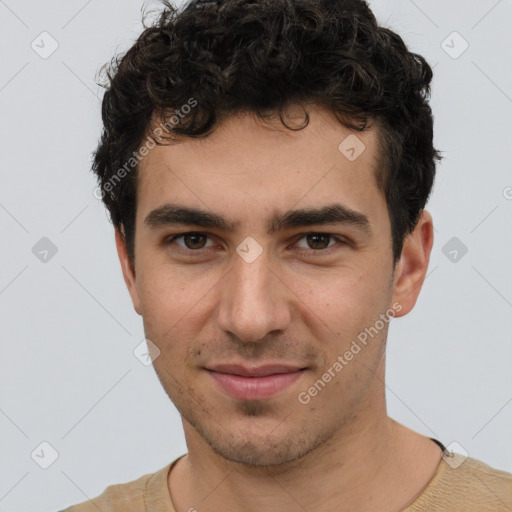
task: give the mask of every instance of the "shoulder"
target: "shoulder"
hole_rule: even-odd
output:
[[[171,463],[163,468],[153,473],[146,474],[135,480],[124,483],[111,485],[105,488],[102,494],[96,497],[65,509],[60,512],[98,512],[99,509],[103,512],[129,512],[133,511],[140,512],[147,509],[146,502],[149,486],[153,486],[157,482],[161,483],[166,479]]]
[[[507,511],[512,510],[512,474],[504,471],[493,468],[481,461],[455,453],[443,458],[435,475],[420,496],[407,508],[407,512],[414,512],[422,510],[449,510],[453,512],[463,511],[468,512]]]

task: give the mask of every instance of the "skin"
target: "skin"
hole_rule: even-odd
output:
[[[116,231],[116,242],[123,273],[136,312],[142,316],[146,335],[161,351],[153,363],[161,383],[182,416],[188,451],[168,475],[168,488],[176,511],[219,511],[389,511],[398,511],[414,500],[433,476],[441,460],[441,450],[430,440],[387,417],[385,394],[385,351],[388,323],[338,372],[306,405],[298,400],[298,394],[308,390],[350,348],[352,341],[398,303],[397,317],[405,315],[414,307],[427,271],[433,240],[432,216],[424,209],[415,230],[406,238],[399,263],[393,266],[390,222],[385,197],[378,189],[373,172],[379,164],[376,127],[356,135],[367,147],[355,161],[349,161],[337,147],[351,132],[321,107],[311,106],[309,127],[298,131],[287,130],[275,117],[264,122],[249,112],[229,117],[205,140],[183,139],[178,143],[152,149],[139,166],[134,267],[128,258],[122,232]],[[232,362],[253,366],[277,362],[307,367],[298,380],[275,396],[262,400],[237,400],[222,392],[204,366]],[[291,228],[268,234],[266,220],[275,213],[302,208],[318,208],[338,202],[367,216],[371,233],[350,225],[329,224]],[[202,209],[238,223],[235,232],[189,225],[147,226],[145,216],[166,202]],[[264,251],[248,264],[235,250],[247,236],[252,236]],[[170,240],[172,236],[194,231],[208,235],[203,238]],[[307,233],[327,233],[337,238],[309,239]],[[301,115],[290,111],[288,121]]]

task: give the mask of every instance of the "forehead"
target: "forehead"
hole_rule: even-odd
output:
[[[377,187],[374,173],[380,164],[376,127],[361,133],[350,130],[344,126],[331,114],[321,108],[308,108],[310,119],[307,127],[294,131],[285,127],[278,117],[262,120],[252,113],[238,114],[227,118],[205,139],[183,138],[177,142],[151,149],[139,165],[139,173],[137,218],[142,218],[152,209],[168,202],[183,204],[220,213],[230,211],[238,220],[242,217],[255,220],[262,211],[266,219],[270,213],[296,208],[318,207],[324,204],[341,203],[355,210],[364,210],[367,216],[378,215],[386,206],[384,197]],[[301,126],[304,120],[304,110],[292,112],[284,119],[289,126]]]

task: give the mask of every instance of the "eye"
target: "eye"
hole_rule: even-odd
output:
[[[183,241],[183,244],[177,242],[177,245],[187,250],[193,251],[203,249],[207,247],[211,247],[213,243],[209,246],[205,245],[208,235],[198,232],[188,232],[170,237],[166,242],[166,244],[171,244],[180,239]]]
[[[305,240],[306,242],[306,247],[300,247],[299,243],[295,244],[302,249],[306,249],[314,251],[321,251],[336,245],[335,241],[337,241],[343,245],[347,245],[348,242],[337,236],[327,233],[309,233],[302,236],[298,241]],[[328,242],[330,241],[334,242],[331,244]]]

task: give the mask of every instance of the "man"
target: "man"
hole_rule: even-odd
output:
[[[160,17],[114,67],[103,102],[104,131],[93,161],[101,195],[111,215],[124,278],[137,313],[141,315],[154,366],[162,385],[182,416],[188,452],[159,471],[132,482],[111,486],[98,498],[70,508],[68,512],[103,511],[207,512],[220,511],[296,511],[357,512],[512,510],[512,475],[470,458],[446,452],[442,442],[421,435],[387,417],[385,397],[385,347],[390,320],[412,311],[426,275],[433,242],[433,220],[425,208],[433,184],[438,151],[432,146],[432,115],[428,100],[432,70],[422,57],[409,52],[398,34],[379,26],[366,3],[360,0],[195,0],[179,11],[167,3]]]

